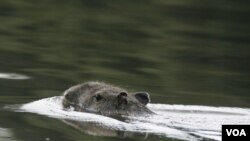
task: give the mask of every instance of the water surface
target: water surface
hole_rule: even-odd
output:
[[[180,105],[154,104],[148,104],[148,107],[156,114],[145,116],[124,116],[118,119],[94,114],[74,111],[73,109],[69,110],[65,110],[62,104],[63,96],[57,96],[55,97],[47,98],[21,105],[6,106],[5,108],[17,112],[29,112],[47,116],[53,118],[61,119],[65,123],[87,134],[97,136],[124,137],[135,137],[139,134],[146,139],[149,134],[176,139],[189,141],[212,140],[221,140],[221,126],[224,124],[250,124],[250,109],[238,108],[220,107],[202,106]]]

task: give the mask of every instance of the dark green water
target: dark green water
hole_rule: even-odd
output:
[[[250,107],[250,21],[249,17],[250,13],[249,2],[245,1],[225,0],[205,0],[201,1],[191,0],[114,0],[71,0],[1,0],[0,5],[0,73],[16,73],[25,75],[31,78],[21,80],[0,78],[0,128],[12,132],[11,139],[0,130],[0,141],[45,141],[47,137],[52,141],[109,140],[173,140],[165,137],[149,136],[145,139],[134,137],[127,138],[109,137],[98,137],[85,134],[66,125],[59,120],[33,114],[7,111],[2,108],[4,105],[25,103],[48,97],[59,95],[70,86],[89,80],[97,80],[111,83],[131,90],[148,91],[151,95],[151,103],[199,105],[239,107]]]

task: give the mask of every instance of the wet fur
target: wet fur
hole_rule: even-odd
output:
[[[87,83],[80,84],[72,87],[65,91],[64,94],[63,105],[65,109],[73,108],[75,111],[88,112],[111,116],[124,115],[140,115],[153,114],[153,112],[149,110],[146,106],[150,101],[148,93],[143,92],[133,93],[129,93],[124,89],[106,83],[100,82],[85,82]]]

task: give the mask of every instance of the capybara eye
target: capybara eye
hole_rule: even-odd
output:
[[[103,99],[104,98],[100,95],[96,95],[95,97],[96,101],[99,101]]]

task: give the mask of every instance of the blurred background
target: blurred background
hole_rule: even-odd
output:
[[[9,79],[0,75],[0,106],[2,107],[7,104],[19,104],[57,95],[61,95],[64,90],[73,85],[90,80],[96,80],[111,83],[125,88],[132,91],[148,91],[151,96],[151,103],[201,105],[239,107],[250,107],[250,61],[250,10],[248,1],[222,0],[181,0],[177,1],[171,0],[81,0],[0,0],[0,74],[15,73],[25,75],[29,79]],[[57,120],[24,113],[15,113],[1,110],[0,117],[0,128],[9,128],[15,131],[16,140],[45,140],[47,136],[54,136],[58,140],[75,140],[79,138],[101,140],[106,139],[81,134]],[[0,139],[6,139],[0,132]],[[117,138],[108,138],[107,140],[114,140]],[[32,133],[31,137],[26,135]]]

